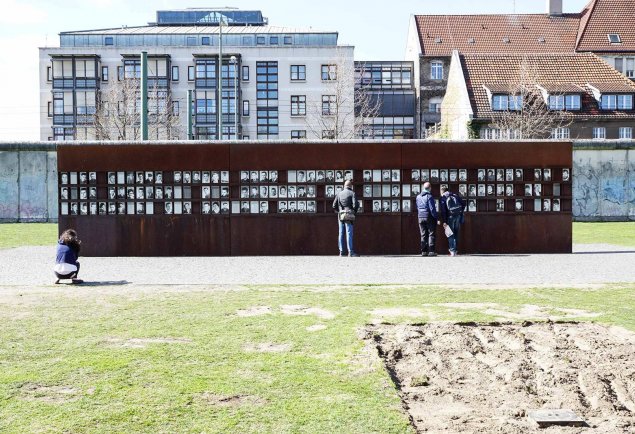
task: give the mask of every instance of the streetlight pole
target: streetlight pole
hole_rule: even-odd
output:
[[[218,115],[217,130],[217,139],[222,141],[222,32],[223,18],[222,13],[219,17],[219,56],[218,79],[218,104],[217,111]]]
[[[234,118],[235,136],[235,140],[238,140],[238,117],[239,109],[238,102],[239,104],[237,89],[238,75],[238,71],[237,67],[238,65],[236,56],[232,55],[230,59],[234,67],[234,99],[235,103]]]

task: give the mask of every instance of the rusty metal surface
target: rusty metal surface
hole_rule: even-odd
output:
[[[371,211],[374,199],[364,196],[364,184],[381,185],[362,181],[363,170],[399,170],[399,182],[391,181],[385,185],[412,185],[411,169],[467,169],[469,184],[475,184],[478,169],[523,168],[525,179],[513,181],[513,197],[503,197],[505,211],[496,211],[496,197],[477,197],[478,212],[466,214],[466,224],[462,226],[459,250],[463,253],[511,254],[522,253],[565,253],[571,251],[571,182],[559,179],[562,168],[572,168],[572,144],[567,142],[436,142],[406,141],[345,143],[329,142],[246,142],[229,143],[68,145],[60,144],[58,148],[58,172],[97,172],[98,202],[108,203],[107,172],[162,171],[165,185],[174,185],[173,171],[229,171],[230,202],[241,203],[241,171],[278,171],[279,179],[268,186],[294,185],[287,177],[287,170],[354,170],[356,196],[364,202],[364,210],[355,224],[355,247],[360,254],[414,254],[419,252],[419,235],[413,196],[398,198],[399,206],[410,200],[411,212],[375,213]],[[190,201],[193,215],[166,215],[161,200],[147,200],[154,204],[154,215],[59,215],[59,229],[75,227],[84,241],[83,254],[90,256],[309,255],[337,255],[337,220],[331,206],[332,199],[325,197],[326,187],[335,183],[315,183],[317,194],[315,201],[317,213],[280,214],[276,212],[281,200],[268,198],[268,214],[233,213],[220,215],[202,215],[202,191],[199,185],[192,185]],[[534,197],[523,197],[523,185],[535,182],[531,178],[534,168],[553,168],[553,179],[542,183],[542,197],[552,197],[554,183],[560,184],[561,212],[533,212]],[[441,228],[437,229],[437,253],[447,252],[447,242]],[[524,210],[518,213],[513,210],[516,198],[523,202]],[[440,182],[434,182],[432,192],[438,199]],[[459,186],[458,182],[448,182],[453,192]],[[70,200],[60,200],[60,205],[70,206]]]

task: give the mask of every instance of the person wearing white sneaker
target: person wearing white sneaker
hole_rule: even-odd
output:
[[[62,279],[71,279],[72,283],[75,284],[83,283],[83,281],[77,277],[80,267],[78,260],[80,250],[81,242],[78,237],[76,231],[72,229],[66,229],[61,235],[57,245],[56,263],[54,270],[57,279],[54,283],[59,284]]]

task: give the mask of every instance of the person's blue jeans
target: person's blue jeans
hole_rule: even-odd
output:
[[[449,251],[456,253],[458,248],[459,237],[460,229],[460,225],[461,215],[455,216],[449,216],[447,223],[451,230],[452,230],[453,234],[452,236],[448,238]]]
[[[354,253],[353,246],[353,222],[342,222],[338,220],[339,231],[338,238],[338,245],[340,253],[344,254],[348,253],[349,255]]]

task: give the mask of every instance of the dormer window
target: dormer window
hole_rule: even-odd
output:
[[[549,110],[581,110],[581,96],[577,94],[571,94],[569,95],[549,95]]]
[[[508,37],[504,37],[503,39],[503,43],[508,44],[510,43],[510,39]]]
[[[497,111],[516,111],[521,109],[522,105],[522,95],[494,94],[492,97],[492,110]]]
[[[621,44],[621,39],[619,35],[620,34],[608,34],[607,36],[610,44]]]
[[[438,37],[436,37],[434,41],[434,42],[438,44],[442,43],[442,38]]]
[[[475,42],[475,38],[469,38],[468,41],[469,44],[474,44]]]
[[[538,39],[538,43],[543,44],[547,43],[546,42],[546,41],[544,37],[539,37]]]
[[[602,94],[600,102],[601,108],[603,110],[633,110],[633,94]]]

